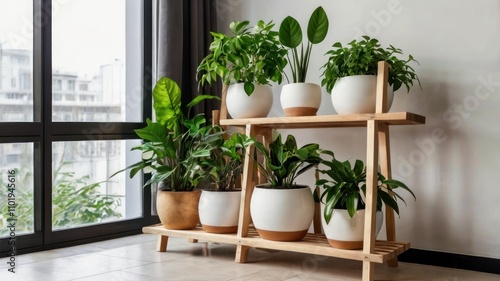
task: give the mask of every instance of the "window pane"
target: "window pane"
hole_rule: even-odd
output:
[[[53,6],[52,42],[53,72],[53,121],[100,122],[140,122],[142,114],[142,74],[140,70],[142,62],[141,28],[142,8],[141,0],[126,1],[122,0],[68,0]]]
[[[6,143],[0,145],[0,173],[0,237],[7,237],[11,234],[7,226],[11,223],[15,223],[15,235],[34,233],[34,219],[33,166],[33,143]]]
[[[53,195],[53,215],[52,222],[54,230],[99,223],[142,217],[142,187],[140,177],[129,179],[128,172],[121,173],[107,181],[113,173],[140,160],[140,153],[129,152],[132,147],[140,144],[140,140],[115,140],[111,141],[93,141],[59,142],[53,143]]]
[[[14,1],[0,0],[0,122],[4,122],[8,121],[12,122],[23,121],[28,122],[33,121],[33,86],[32,88],[33,72],[33,22],[32,18],[33,12],[33,0],[18,0]]]

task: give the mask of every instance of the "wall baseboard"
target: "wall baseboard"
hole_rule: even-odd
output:
[[[414,263],[428,265],[452,268],[497,274],[500,274],[500,259],[489,258],[472,256],[434,251],[417,249],[412,248],[398,256],[398,260],[402,262]]]

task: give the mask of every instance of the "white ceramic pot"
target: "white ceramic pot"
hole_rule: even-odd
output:
[[[271,109],[273,102],[272,88],[268,85],[255,84],[254,92],[249,97],[245,92],[243,83],[239,83],[237,84],[233,84],[229,86],[226,98],[226,104],[228,113],[230,114],[232,118],[248,118],[267,117]]]
[[[198,208],[199,212],[200,221],[204,230],[210,233],[236,233],[237,231],[239,213],[241,196],[241,191],[209,191],[203,190],[200,199]]]
[[[304,186],[294,189],[275,189],[265,188],[257,185],[253,192],[250,205],[250,210],[254,225],[261,237],[265,239],[277,241],[297,241],[302,239],[306,234],[311,224],[314,213],[314,202],[311,190],[308,186]]]
[[[363,246],[364,230],[365,210],[358,210],[355,215],[351,218],[346,210],[340,209],[335,209],[328,225],[326,222],[322,214],[322,223],[325,234],[330,244],[335,248],[348,249],[361,249]],[[383,212],[376,212],[376,234],[377,236],[382,226],[383,218]],[[322,205],[322,210],[324,206]]]
[[[319,108],[321,103],[321,99],[322,95],[321,88],[318,84],[310,83],[293,83],[283,86],[281,92],[280,99],[281,105],[283,109],[286,116],[315,116]]]
[[[341,78],[336,82],[332,90],[331,95],[332,104],[335,110],[339,114],[348,114],[371,113],[375,113],[376,103],[376,84],[377,77],[373,75],[357,75],[353,76],[349,76]],[[389,111],[393,101],[394,94],[392,88],[388,84],[387,101],[387,110]]]

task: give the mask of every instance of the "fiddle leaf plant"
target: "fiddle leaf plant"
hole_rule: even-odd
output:
[[[321,162],[320,155],[321,151],[318,144],[313,143],[305,145],[299,148],[293,135],[288,135],[286,141],[283,143],[280,133],[275,140],[269,144],[269,150],[261,143],[255,141],[255,146],[260,153],[264,156],[264,164],[257,160],[259,171],[267,180],[272,188],[281,189],[289,189],[294,188],[296,177],[317,165]]]
[[[324,188],[320,198],[314,193],[316,202],[323,202],[325,206],[323,214],[326,222],[329,223],[335,209],[346,209],[350,217],[354,216],[357,210],[365,209],[366,183],[366,170],[364,164],[361,160],[356,160],[353,168],[349,161],[340,162],[332,156],[332,160],[323,160],[320,162],[328,168],[317,170],[328,177],[328,179],[319,179],[315,184]],[[391,179],[387,179],[380,173],[378,173],[377,196],[377,211],[382,211],[383,204],[385,204],[393,209],[399,216],[399,209],[397,201],[398,198],[406,204],[405,200],[395,191],[398,188],[406,190],[415,198],[415,194],[403,183],[399,181]]]
[[[414,69],[410,64],[413,62],[418,63],[411,54],[406,58],[398,58],[404,54],[402,50],[391,45],[387,48],[383,48],[377,39],[371,38],[364,35],[362,40],[352,40],[347,46],[343,46],[339,41],[332,45],[332,49],[325,54],[329,56],[327,63],[321,68],[324,68],[322,86],[326,86],[327,93],[330,93],[338,79],[348,76],[359,75],[377,75],[378,65],[378,61],[386,61],[389,65],[388,83],[396,92],[403,84],[408,92],[416,79],[421,89],[420,81]]]
[[[295,18],[288,16],[284,19],[280,25],[279,32],[279,39],[282,45],[288,48],[291,53],[291,59],[289,54],[286,55],[291,69],[292,81],[295,83],[305,82],[307,74],[311,53],[313,45],[321,43],[325,38],[328,32],[329,24],[328,18],[324,9],[320,6],[314,10],[309,20],[307,28],[307,35],[308,41],[304,51],[304,48],[302,30],[300,24]]]
[[[252,28],[249,27],[249,21],[235,21],[230,24],[231,35],[226,35],[221,33],[211,32],[213,40],[209,48],[210,52],[200,63],[197,69],[199,83],[202,88],[207,84],[212,85],[219,76],[224,84],[239,83],[244,83],[244,90],[249,97],[254,91],[254,83],[265,84],[272,82],[282,83],[282,72],[287,63],[285,57],[287,52],[281,45],[278,38],[278,32],[273,30],[274,25],[271,21],[267,23],[261,20]]]

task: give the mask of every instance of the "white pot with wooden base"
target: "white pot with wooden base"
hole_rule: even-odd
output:
[[[261,238],[269,240],[280,241],[298,241],[303,239],[307,232],[311,224],[314,213],[314,202],[311,190],[308,186],[303,186],[293,189],[272,189],[267,185],[257,185],[253,192],[250,205],[250,211],[253,222]]]
[[[376,101],[376,96],[377,76],[371,75],[357,75],[353,76],[349,76],[341,78],[336,82],[331,92],[332,105],[337,113],[343,115],[350,114],[375,113]],[[393,101],[394,94],[392,89],[388,84],[387,91],[387,111],[389,111]]]
[[[320,106],[322,94],[320,86],[316,84],[312,83],[292,83],[284,86],[281,91],[280,99],[281,105],[286,116],[315,116]]]
[[[322,225],[326,236],[331,246],[335,248],[344,249],[363,249],[365,214],[365,210],[358,210],[355,215],[351,218],[346,210],[342,209],[334,209],[330,222],[327,225],[323,215],[322,218]],[[383,218],[383,212],[376,212],[376,234],[377,236],[382,226]]]
[[[209,191],[203,190],[199,202],[199,213],[200,221],[204,230],[209,233],[237,233],[238,221],[241,197],[241,191]]]
[[[186,191],[167,191],[159,190],[157,194],[157,212],[161,222],[165,228],[176,230],[186,230],[195,228],[199,222],[198,207],[201,192],[200,190]]]
[[[245,92],[243,83],[239,83],[235,84],[229,85],[226,98],[226,104],[228,113],[235,119],[242,118],[248,118],[267,117],[271,109],[273,102],[272,88],[268,85],[255,84],[254,92],[249,97]]]

